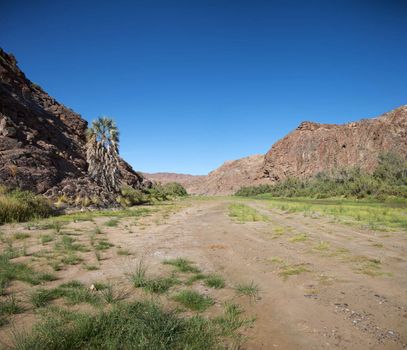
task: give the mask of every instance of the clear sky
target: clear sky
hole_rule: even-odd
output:
[[[121,155],[138,170],[152,172],[163,171],[204,174],[228,160],[267,151],[271,145],[304,120],[332,123],[341,123],[378,115],[407,102],[407,1],[385,0],[258,1],[254,0],[205,0],[86,1],[0,0],[0,46],[15,55],[21,68],[32,81],[37,83],[53,96],[89,121],[102,114],[115,117],[121,132]]]

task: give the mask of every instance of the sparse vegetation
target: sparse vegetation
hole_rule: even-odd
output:
[[[303,233],[302,233],[295,235],[292,237],[288,239],[291,242],[302,242],[308,240],[308,238],[307,234]]]
[[[199,273],[200,271],[197,267],[193,266],[193,263],[186,259],[182,258],[176,258],[178,259],[174,259],[166,260],[162,264],[171,265],[175,267],[176,267],[178,271],[182,272],[186,272]]]
[[[362,200],[358,201],[349,199],[313,199],[315,200],[299,198],[297,199],[272,199],[268,201],[269,205],[273,208],[279,209],[288,212],[300,212],[307,216],[316,214],[321,215],[331,216],[338,220],[345,223],[361,225],[366,228],[377,230],[389,230],[402,229],[407,230],[407,222],[405,213],[406,211],[407,203],[396,201],[383,202],[369,201]]]
[[[52,274],[36,272],[32,268],[25,264],[21,263],[14,263],[10,261],[10,257],[6,254],[2,254],[0,257],[0,294],[4,294],[6,288],[11,281],[17,280],[29,283],[33,285],[37,285],[44,281],[49,281],[55,279],[55,278]]]
[[[305,267],[307,266],[304,264],[298,264],[294,265],[284,265],[279,273],[279,275],[283,277],[285,279],[287,279],[289,276],[298,275],[304,272],[309,272],[309,269]]]
[[[105,223],[105,226],[112,227],[116,227],[118,225],[119,221],[117,218],[113,218],[109,220]]]
[[[181,282],[173,275],[169,277],[159,277],[151,278],[147,277],[147,267],[145,266],[143,261],[140,261],[137,266],[135,272],[130,276],[134,287],[138,288],[142,288],[148,292],[160,294],[166,292],[175,285]]]
[[[17,240],[24,240],[30,237],[30,235],[26,233],[22,232],[18,232],[13,235],[13,238]]]
[[[72,305],[82,303],[96,304],[101,301],[98,295],[94,294],[79,281],[72,281],[67,283],[63,284],[56,288],[52,289],[46,289],[42,288],[35,290],[32,294],[30,298],[32,304],[36,307],[43,307],[47,305],[50,301],[61,298],[65,299],[67,303]]]
[[[240,222],[246,222],[263,221],[267,221],[267,217],[263,215],[261,215],[258,211],[253,208],[250,207],[243,204],[231,204],[229,207],[229,216],[235,219]]]
[[[207,285],[209,287],[217,289],[220,289],[225,287],[225,281],[223,277],[216,275],[210,275],[205,278],[205,285]]]
[[[249,282],[251,283],[241,283],[236,285],[235,288],[237,294],[242,295],[248,296],[254,299],[258,298],[259,294],[259,289],[258,285],[254,283],[254,281]]]
[[[45,245],[45,244],[54,240],[54,236],[53,236],[49,234],[44,234],[43,236],[42,234],[40,238],[41,244]]]
[[[314,249],[320,251],[326,251],[330,249],[330,245],[329,242],[321,241],[312,249]]]

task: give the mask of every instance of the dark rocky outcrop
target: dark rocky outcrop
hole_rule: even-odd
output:
[[[0,49],[0,184],[12,187],[18,187],[55,198],[63,196],[70,198],[86,198],[99,197],[101,203],[108,204],[114,202],[114,194],[110,193],[91,180],[88,176],[85,149],[87,122],[78,114],[58,102],[46,93],[43,89],[26,78],[24,74],[18,67],[14,56],[6,53]],[[128,163],[122,160],[120,166],[124,182],[134,187],[140,188],[149,184],[142,175],[135,172]]]

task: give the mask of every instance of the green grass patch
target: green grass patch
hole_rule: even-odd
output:
[[[41,283],[41,282],[54,280],[55,278],[52,274],[36,272],[32,268],[25,264],[21,263],[15,263],[11,262],[9,257],[6,253],[0,256],[0,295],[5,293],[5,289],[11,281],[16,280],[22,281],[33,285],[37,285]]]
[[[289,242],[302,242],[308,240],[308,238],[307,234],[303,233],[299,234],[298,234],[288,239]]]
[[[196,281],[203,280],[207,277],[205,274],[201,273],[197,273],[187,279],[185,282],[186,285],[191,285],[195,283]]]
[[[243,204],[231,204],[229,207],[229,216],[235,219],[236,221],[241,222],[267,221],[268,219],[266,216],[262,215],[256,210],[255,209]]]
[[[356,265],[355,266],[354,268],[356,272],[360,274],[364,274],[372,277],[383,276],[390,276],[393,274],[386,272],[382,271],[382,264],[380,260],[379,259],[371,258],[361,256],[359,257],[355,257],[351,258],[352,262]]]
[[[232,337],[238,340],[237,344],[242,343],[243,339],[242,335],[236,332],[241,328],[249,326],[254,323],[254,319],[247,319],[240,317],[243,313],[242,309],[239,305],[232,303],[225,303],[224,308],[224,313],[220,316],[215,319],[215,321],[221,328],[223,335]]]
[[[287,279],[291,276],[298,275],[305,272],[309,272],[310,271],[308,268],[307,269],[305,264],[298,264],[294,265],[284,265],[279,273],[279,275],[285,279]]]
[[[372,200],[342,199],[322,199],[292,198],[288,199],[278,198],[278,199],[269,199],[270,207],[279,209],[288,212],[299,212],[309,216],[316,214],[335,218],[340,222],[353,225],[362,226],[363,228],[381,231],[396,230],[403,230],[407,231],[407,219],[406,208],[404,204],[398,201],[394,202],[390,201],[381,202]]]
[[[175,295],[173,299],[181,304],[186,307],[192,310],[201,312],[205,310],[214,304],[213,299],[208,296],[203,295],[195,291],[188,290],[184,290]]]
[[[15,339],[14,347],[23,350],[39,350],[46,349],[50,350],[91,349],[120,349],[163,350],[173,349],[214,350],[221,347],[228,348],[236,344],[236,338],[239,327],[242,323],[239,319],[237,308],[229,310],[222,320],[210,320],[198,316],[192,317],[182,317],[175,311],[165,310],[155,302],[134,302],[132,303],[118,303],[108,310],[95,314],[68,311],[58,308],[51,308],[44,310],[42,321],[34,327],[31,333],[21,335]]]
[[[63,263],[65,265],[76,265],[82,262],[83,260],[82,258],[78,256],[75,252],[67,252],[69,253],[61,258],[61,263]]]
[[[178,271],[187,273],[188,272],[195,273],[199,273],[200,271],[198,268],[194,266],[192,262],[186,259],[182,258],[177,258],[175,259],[166,260],[162,263],[164,264],[174,266]]]
[[[114,246],[115,245],[105,240],[99,240],[94,246],[95,249],[98,250],[106,250]]]
[[[0,301],[0,316],[16,314],[24,312],[25,310],[18,302],[14,295],[11,295]]]
[[[205,278],[205,285],[209,287],[217,289],[221,289],[225,287],[225,281],[223,277],[216,275],[210,275]]]
[[[273,238],[281,237],[285,232],[285,228],[283,227],[276,227],[274,228],[273,229]]]
[[[79,243],[74,243],[77,241],[72,237],[65,234],[63,235],[62,235],[60,240],[54,245],[57,250],[74,251],[88,252],[90,248],[85,247],[84,245]]]
[[[330,245],[329,242],[321,241],[312,249],[319,251],[326,251],[330,249]]]
[[[258,298],[259,294],[259,289],[258,285],[253,282],[255,281],[253,281],[249,283],[242,283],[238,284],[235,286],[235,290],[238,295],[243,295],[248,296],[255,299]]]
[[[108,220],[104,225],[108,227],[117,227],[119,223],[119,219],[115,218],[111,218],[113,219]]]
[[[63,284],[56,288],[52,289],[45,289],[41,288],[34,291],[31,295],[30,300],[34,307],[42,307],[46,306],[50,302],[57,299],[62,298],[69,304],[73,305],[81,303],[88,303],[94,305],[98,304],[101,300],[99,296],[93,293],[80,282],[78,281],[73,281]]]
[[[175,276],[165,277],[161,277],[149,278],[146,273],[147,269],[142,261],[137,265],[136,269],[130,277],[131,281],[136,288],[143,288],[146,292],[161,294],[166,292],[172,287],[177,284],[181,283]]]
[[[30,237],[31,236],[27,233],[20,232],[13,234],[13,238],[17,240],[24,240]]]
[[[53,235],[47,234],[43,234],[45,235],[41,235],[40,238],[41,244],[44,245],[47,243],[48,243],[54,240],[55,237]]]
[[[99,266],[91,264],[83,264],[82,267],[87,270],[90,271],[92,271],[99,270]]]

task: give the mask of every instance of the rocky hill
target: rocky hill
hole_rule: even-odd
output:
[[[371,171],[376,167],[378,155],[382,152],[392,151],[407,157],[407,106],[402,106],[392,111],[384,114],[379,117],[341,125],[306,122],[301,123],[298,128],[274,144],[266,154],[247,157],[238,160],[225,162],[222,166],[205,176],[196,177],[189,175],[161,173],[157,174],[145,174],[149,178],[163,182],[174,181],[181,182],[190,194],[223,195],[232,194],[241,187],[276,182],[291,176],[303,178],[311,176],[325,170],[356,165],[366,170]]]
[[[6,53],[0,49],[0,184],[12,187],[18,187],[47,195],[54,198],[62,197],[79,199],[97,197],[103,203],[108,203],[114,200],[111,193],[94,183],[87,175],[87,166],[85,149],[87,122],[78,114],[58,102],[46,93],[43,89],[26,78],[24,74],[18,67],[14,56]],[[121,170],[124,182],[135,187],[142,187],[146,185],[145,179],[137,173],[125,162],[121,160]]]
[[[264,161],[264,155],[254,155],[231,161],[227,161],[221,166],[205,176],[198,176],[182,174],[168,173],[156,173],[152,174],[144,173],[145,177],[153,181],[164,183],[173,182],[178,182],[182,184],[190,194],[203,195],[227,195],[236,192],[240,187],[263,183],[267,183],[268,181],[259,177]]]
[[[145,177],[153,181],[162,183],[177,182],[183,185],[189,194],[202,195],[226,195],[234,193],[242,186],[248,186],[257,183],[265,182],[261,179],[256,179],[258,176],[264,161],[264,155],[255,155],[235,160],[227,161],[217,169],[204,176],[200,175],[198,176],[186,174],[166,173],[144,173]]]
[[[392,151],[407,157],[407,106],[402,106],[394,110],[372,119],[364,119],[360,121],[341,125],[306,122],[301,123],[298,128],[274,144],[265,156],[260,176],[271,181],[278,181],[291,176],[305,178],[325,170],[356,165],[368,171],[372,171],[377,164],[378,155],[382,152]]]

